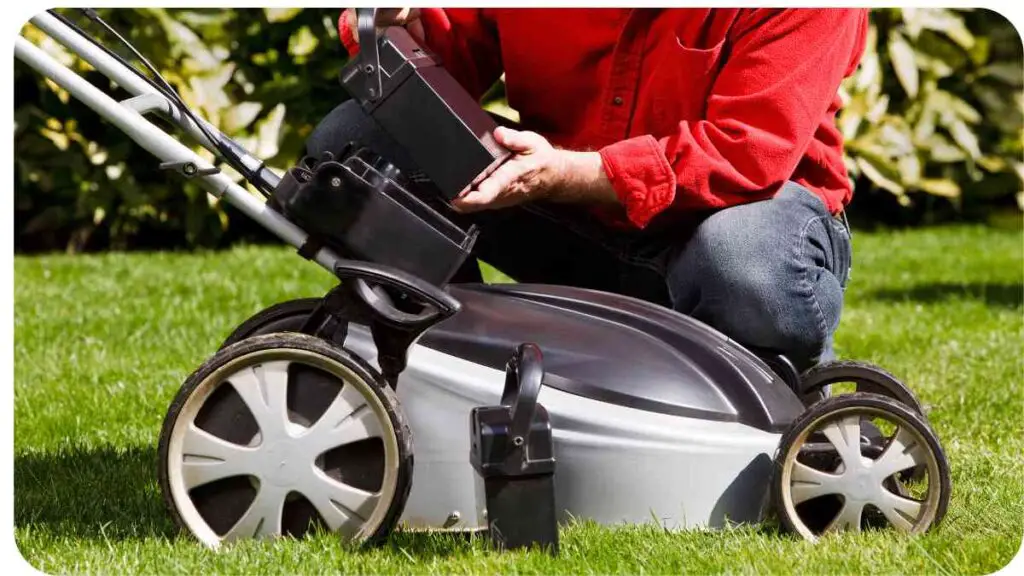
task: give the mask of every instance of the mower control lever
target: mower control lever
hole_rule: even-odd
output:
[[[471,438],[470,463],[476,471],[486,499],[486,520],[492,541],[501,548],[525,548],[539,546],[557,555],[558,547],[558,532],[554,480],[555,465],[554,446],[550,417],[545,407],[537,402],[544,375],[541,350],[536,344],[524,343],[517,347],[506,365],[506,378],[500,405],[473,407],[470,416],[470,430]]]
[[[360,59],[362,63],[362,70],[366,77],[366,96],[371,101],[375,101],[381,97],[383,89],[380,67],[376,23],[378,8],[356,8],[357,32],[360,49]]]
[[[335,274],[342,281],[352,281],[356,283],[359,296],[388,323],[395,326],[412,326],[424,323],[431,323],[449,317],[458,311],[461,306],[458,301],[445,291],[421,279],[391,267],[349,260],[341,260],[335,266]],[[387,296],[369,287],[379,286],[409,297],[417,303],[424,306],[424,310],[416,314],[405,312],[396,308]]]

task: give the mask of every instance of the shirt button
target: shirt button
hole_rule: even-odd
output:
[[[623,98],[620,96],[615,96],[613,100],[613,104],[617,106],[621,106],[623,103]]]

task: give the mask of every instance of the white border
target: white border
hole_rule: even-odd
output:
[[[7,407],[9,418],[1,419],[4,423],[0,428],[0,495],[0,533],[3,541],[0,545],[0,566],[15,569],[7,574],[40,574],[21,557],[14,540],[13,491],[13,380],[14,376],[13,223],[13,209],[6,217],[6,233],[2,234],[2,257],[10,276],[2,285],[3,314],[1,319],[0,365],[7,368],[0,391],[0,405]],[[24,24],[34,15],[54,6],[39,2],[10,1],[0,4],[0,12],[5,28],[3,37],[9,56],[0,60],[0,77],[8,79],[0,107],[3,126],[13,127],[14,96],[13,91],[13,40]],[[765,6],[780,7],[935,7],[935,3],[915,1],[897,3],[880,1],[845,3],[828,0],[813,2],[804,1],[766,2],[705,0],[700,2],[649,0],[642,5],[653,7],[682,7],[686,6],[715,7]],[[986,8],[1000,13],[1016,27],[1019,35],[1024,29],[1024,2],[992,1],[980,5],[961,1],[947,1],[941,7],[953,8],[962,7]],[[138,7],[142,5],[210,8],[210,1],[141,2],[122,2],[81,3],[77,2],[62,3],[59,7]],[[493,5],[523,7],[543,7],[552,5],[547,2],[501,2],[449,0],[441,3],[409,2],[409,6],[418,7],[440,5],[448,7]],[[279,0],[259,2],[259,6],[237,0],[223,0],[217,4],[223,7],[294,7],[296,3]],[[558,7],[619,7],[631,2],[583,1],[562,0]],[[5,207],[11,208],[13,200],[13,169],[3,171],[2,186]],[[1024,574],[1024,556],[1019,549],[1013,560],[997,574]],[[13,138],[0,138],[0,155],[9,163],[13,157]],[[319,1],[304,2],[304,7],[339,7],[338,2]],[[360,7],[377,3],[359,2]]]

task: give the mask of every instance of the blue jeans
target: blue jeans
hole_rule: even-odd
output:
[[[841,317],[844,293],[851,266],[852,252],[849,230],[844,222],[830,215],[821,200],[808,190],[794,183],[787,183],[773,199],[724,209],[709,216],[698,225],[692,237],[670,259],[666,272],[666,280],[673,307],[713,326],[745,345],[784,352],[801,370],[833,357],[832,341]]]
[[[848,227],[829,213],[820,198],[795,183],[787,183],[773,198],[709,213],[659,217],[644,231],[624,231],[608,229],[573,206],[534,204],[464,216],[454,213],[431,188],[429,182],[416,182],[416,194],[462,226],[477,225],[480,231],[474,255],[520,282],[559,284],[619,293],[670,307],[712,326],[739,343],[765,353],[783,353],[801,370],[832,357],[832,337],[839,324],[851,262],[851,245]],[[356,104],[348,102],[340,106],[320,124],[307,143],[307,153],[338,152],[348,141],[359,141],[392,160],[405,174],[418,171],[402,152]],[[476,262],[462,270],[454,281],[481,281]]]

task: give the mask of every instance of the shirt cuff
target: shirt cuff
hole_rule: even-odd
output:
[[[644,228],[655,216],[669,207],[675,201],[676,185],[676,176],[659,145],[653,136],[645,135],[621,141],[603,148],[599,150],[605,172],[626,212],[629,221],[638,228]]]

